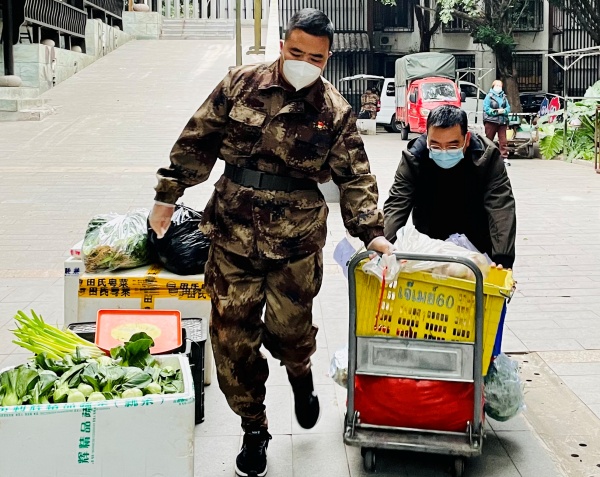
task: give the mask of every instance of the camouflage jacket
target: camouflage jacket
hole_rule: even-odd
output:
[[[322,184],[333,178],[340,190],[340,205],[345,226],[351,234],[360,238],[366,243],[383,234],[383,213],[377,208],[378,194],[375,177],[370,173],[370,166],[349,105],[337,90],[326,80],[320,79],[305,92],[298,94],[283,82],[277,61],[270,65],[244,66],[231,70],[189,121],[170,153],[171,167],[159,169],[155,200],[174,204],[187,188],[203,182],[208,178],[218,157],[233,165],[273,174],[313,180]],[[215,185],[215,190],[205,209],[201,230],[220,246],[238,255],[278,259],[316,252],[324,246],[326,237],[327,206],[319,190],[285,192],[258,190],[240,186],[222,176]]]
[[[364,93],[361,97],[361,109],[369,111],[377,111],[377,105],[379,98],[377,94],[373,93]]]

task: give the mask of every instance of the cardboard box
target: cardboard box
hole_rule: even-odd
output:
[[[0,407],[0,476],[29,477],[105,477],[109,476],[148,477],[162,476],[169,477],[194,477],[194,388],[188,359],[181,355],[164,355],[156,358],[163,364],[183,369],[184,392],[179,394],[146,396],[138,398],[86,403],[73,403]]]
[[[64,314],[65,326],[79,322],[96,322],[98,311],[104,309],[144,309],[179,310],[182,318],[202,318],[208,326],[211,310],[211,301],[204,288],[204,275],[180,276],[169,272],[156,265],[150,265],[133,269],[99,273],[86,273],[84,264],[81,257],[71,256],[64,263]],[[206,348],[205,385],[211,384],[212,366],[212,350],[209,337]]]

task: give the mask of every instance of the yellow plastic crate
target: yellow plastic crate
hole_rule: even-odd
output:
[[[357,317],[356,334],[364,337],[381,336],[416,339],[473,342],[475,338],[475,284],[471,281],[453,278],[434,278],[431,273],[401,273],[394,282],[386,284],[382,294],[382,285],[379,279],[362,271],[362,264],[355,269],[356,285]],[[514,285],[512,271],[491,269],[484,286],[483,375],[487,374],[505,298],[510,295]]]

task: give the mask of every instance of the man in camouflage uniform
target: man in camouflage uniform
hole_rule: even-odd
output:
[[[367,89],[365,93],[361,97],[361,110],[370,112],[370,119],[376,119],[377,111],[377,104],[379,100],[379,96],[370,89]]]
[[[392,246],[383,236],[383,216],[377,205],[377,187],[349,105],[334,87],[320,76],[326,65],[333,36],[333,26],[324,13],[313,9],[304,9],[291,19],[282,48],[282,57],[272,64],[237,67],[227,75],[193,116],[172,149],[170,167],[159,169],[154,208],[149,222],[160,238],[169,226],[174,204],[187,188],[206,181],[218,157],[226,161],[225,169],[205,210],[201,230],[213,240],[205,273],[206,285],[212,301],[211,334],[219,384],[230,406],[241,418],[245,433],[243,447],[236,461],[236,472],[241,476],[266,474],[266,449],[269,438],[264,402],[268,365],[259,348],[263,345],[285,366],[294,392],[296,416],[301,427],[312,428],[318,420],[320,408],[313,386],[310,357],[316,350],[316,327],[312,325],[312,302],[320,288],[323,274],[322,251],[326,237],[327,206],[317,186],[331,179],[339,186],[341,209],[346,228],[372,249],[381,252],[391,252]]]

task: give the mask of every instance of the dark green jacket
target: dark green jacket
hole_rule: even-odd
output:
[[[396,172],[395,180],[384,206],[385,237],[394,242],[398,230],[406,224],[411,213],[417,230],[435,239],[445,240],[454,233],[463,233],[482,252],[488,253],[493,261],[506,267],[512,267],[515,259],[516,213],[515,202],[506,169],[498,150],[493,143],[484,137],[473,133],[464,159],[451,169],[440,168],[430,159],[425,134],[408,143],[408,150],[404,151]]]

